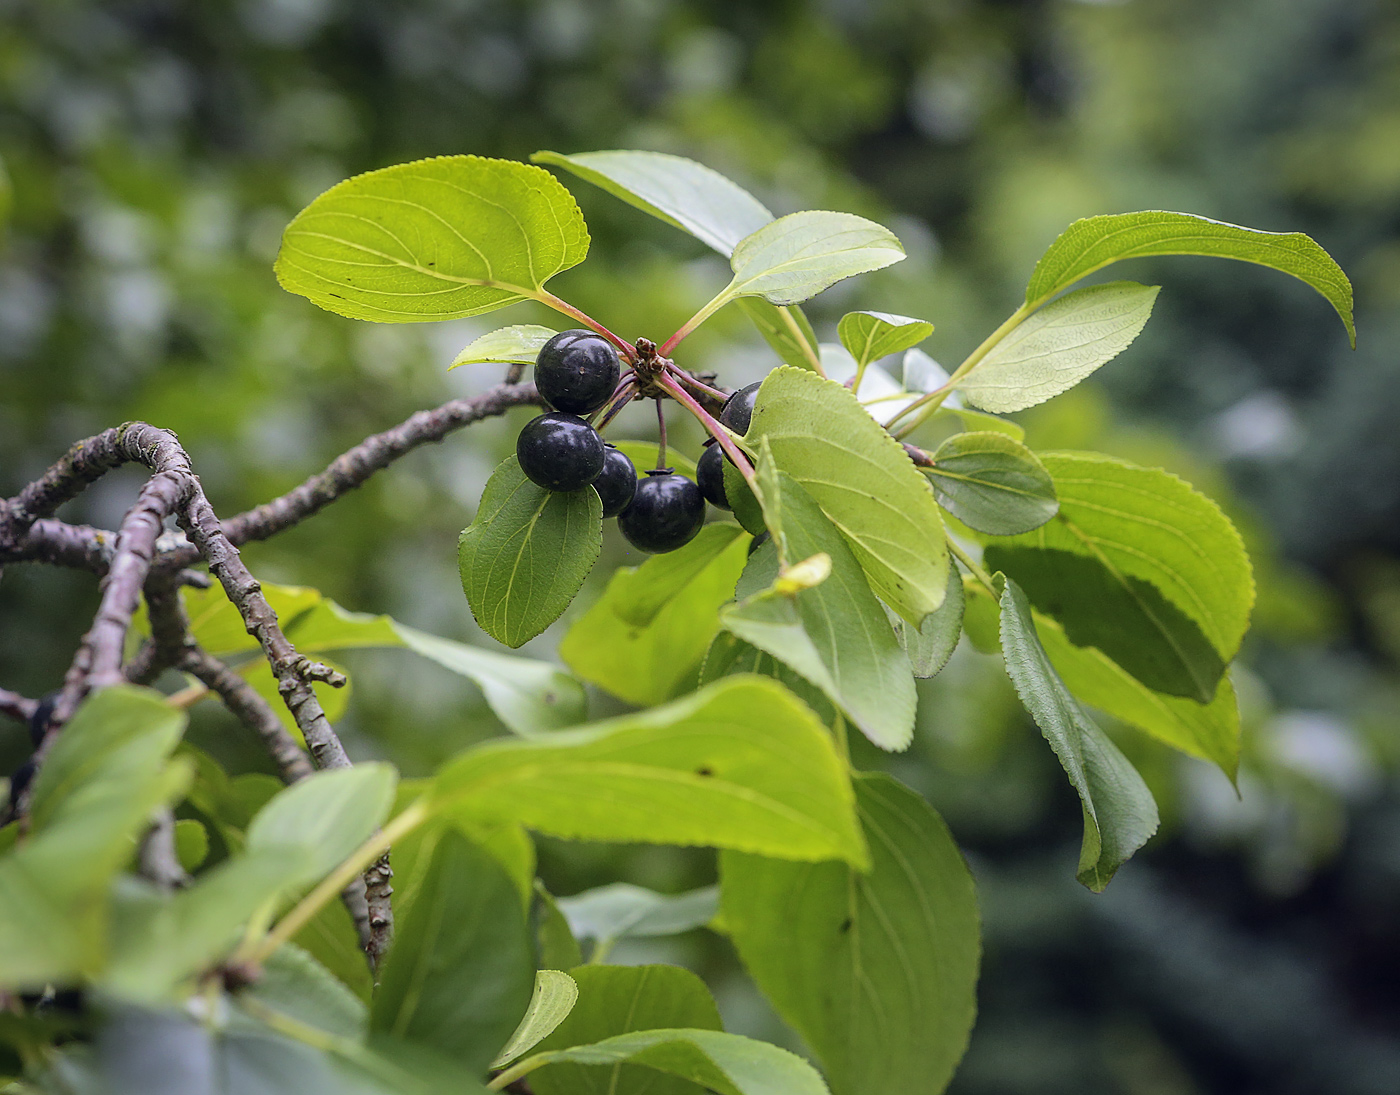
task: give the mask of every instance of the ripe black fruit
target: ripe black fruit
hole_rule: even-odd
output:
[[[750,425],[756,397],[762,382],[755,382],[733,393],[723,406],[718,420],[735,433],[741,435],[746,434]]]
[[[555,335],[544,344],[537,357],[535,373],[536,386],[541,396],[558,411],[586,416],[601,407],[616,388],[620,374],[620,364],[616,352],[607,340],[587,330],[569,330]]]
[[[633,503],[618,517],[618,526],[628,541],[640,550],[652,553],[662,553],[674,550],[689,542],[699,532],[704,520],[704,497],[694,482],[669,470],[647,472],[647,478],[637,484]]]
[[[531,481],[552,491],[569,492],[581,489],[594,482],[603,471],[605,460],[604,443],[597,433],[582,419],[572,414],[553,412],[540,415],[526,424],[518,436],[516,454],[522,470]]]
[[[717,507],[727,510],[732,509],[725,494],[723,478],[724,455],[720,445],[716,443],[706,448],[697,462],[696,473],[696,482],[702,494],[709,502]]]
[[[605,449],[605,459],[603,471],[592,483],[602,502],[602,516],[606,518],[617,516],[632,502],[637,484],[636,470],[630,459],[612,445],[607,445]]]

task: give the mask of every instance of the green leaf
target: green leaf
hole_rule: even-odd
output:
[[[739,297],[736,304],[748,316],[764,339],[785,364],[821,373],[821,363],[817,337],[808,319],[798,306],[779,307],[760,297]]]
[[[727,459],[722,463],[723,482],[726,498],[730,503],[735,518],[744,529],[756,537],[767,531],[761,506],[758,499],[739,470]]]
[[[251,853],[283,849],[300,857],[303,866],[299,882],[311,882],[327,874],[374,833],[387,816],[394,799],[397,772],[384,762],[363,762],[352,767],[319,771],[280,792],[254,817],[247,831],[246,848]]]
[[[650,706],[671,699],[690,683],[718,627],[718,608],[732,597],[735,583],[743,568],[748,538],[732,524],[709,525],[689,545],[671,553],[652,557],[637,568],[618,568],[600,599],[573,623],[558,649],[562,659],[579,676],[637,706]]]
[[[989,414],[961,407],[951,407],[944,405],[938,409],[932,417],[934,421],[945,421],[956,418],[961,429],[965,431],[990,431],[1002,433],[1017,441],[1024,442],[1025,430],[1015,422]]]
[[[535,152],[531,161],[558,166],[659,219],[689,233],[728,258],[742,239],[773,220],[772,214],[748,192],[711,168],[683,157],[648,151],[617,150],[565,155],[550,151]]]
[[[956,564],[950,558],[948,583],[944,601],[937,610],[929,615],[918,629],[914,629],[892,612],[888,614],[898,640],[904,648],[916,678],[931,678],[943,669],[956,647],[962,632],[965,602],[963,582]]]
[[[609,442],[630,459],[636,468],[642,470],[651,469],[657,467],[658,446],[655,442],[631,440],[616,440]],[[694,480],[696,471],[696,463],[682,454],[672,446],[667,449],[667,464],[677,472]]]
[[[450,829],[436,843],[426,881],[413,902],[397,914],[394,943],[384,963],[371,1011],[372,1029],[436,1049],[474,1072],[482,1072],[510,1037],[529,1004],[534,984],[534,965],[530,937],[516,885],[493,856]]]
[[[541,1053],[557,1052],[656,1027],[722,1030],[720,1018],[708,989],[696,975],[680,967],[662,965],[628,966],[587,965],[571,971],[578,984],[579,1001],[567,1020],[537,1047]],[[659,1076],[656,1071],[609,1060],[603,1068],[565,1060],[530,1073],[529,1085],[539,1095],[701,1095],[702,1090],[682,1079]]]
[[[476,621],[488,634],[514,649],[543,631],[565,611],[601,552],[601,501],[592,488],[569,493],[552,492],[527,480],[514,456],[500,464],[486,485],[475,520],[460,536],[459,567],[463,586]]]
[[[774,682],[755,677],[732,677],[664,706],[533,741],[493,741],[477,746],[443,768],[434,783],[432,807],[450,818],[510,821],[562,838],[730,847],[794,859],[841,858],[863,867],[867,855],[853,818],[849,782],[828,734],[807,708]]]
[[[771,303],[780,306],[800,303],[847,277],[884,268],[907,257],[898,239],[885,227],[850,213],[823,211],[805,211],[784,216],[759,228],[736,245],[730,260],[735,276],[722,295],[726,300],[742,296],[762,296]]]
[[[1001,596],[1001,641],[1006,668],[1022,702],[1050,744],[1080,798],[1083,808],[1084,832],[1077,875],[1079,881],[1095,892],[1102,891],[1118,868],[1157,831],[1159,820],[1155,801],[1138,772],[1082,708],[1055,671],[1036,632],[1029,601],[1013,580],[1007,579]]]
[[[1346,327],[1354,348],[1355,336],[1352,315],[1352,289],[1346,275],[1326,251],[1305,234],[1265,232],[1189,214],[1159,211],[1094,216],[1076,221],[1060,235],[1038,262],[1027,287],[1026,302],[1034,305],[1089,274],[1118,260],[1156,255],[1200,255],[1235,259],[1271,267],[1296,277],[1315,289],[1334,306]]]
[[[925,469],[939,504],[972,529],[993,535],[1008,536],[1031,531],[1053,518],[1059,509],[1054,482],[1042,463],[1027,447],[1003,433],[986,431],[957,434],[944,441],[933,455],[933,466]]]
[[[192,872],[198,869],[208,855],[210,843],[208,833],[203,823],[194,819],[180,819],[176,821],[174,834],[177,858],[182,868],[187,872]]]
[[[1073,291],[1045,306],[1014,327],[956,386],[966,400],[975,406],[992,413],[1016,411],[1041,403],[1073,387],[1127,348],[1139,334],[1150,315],[1159,287],[1126,282],[1114,282]]]
[[[539,959],[539,965],[545,969],[569,969],[583,963],[582,951],[556,901],[540,881],[536,878],[534,888],[536,900],[535,914]]]
[[[364,1037],[368,1024],[368,1012],[364,1003],[308,952],[297,946],[284,943],[262,965],[261,976],[241,993],[242,998],[255,1000],[259,1004],[314,1028],[342,1038],[358,1039]]]
[[[326,968],[358,998],[368,1003],[372,992],[372,978],[359,942],[358,931],[342,901],[332,901],[323,906],[316,916],[295,936],[293,942],[304,949]]]
[[[845,314],[838,324],[838,337],[860,367],[883,357],[909,349],[932,334],[934,325],[925,321],[881,312],[861,311]]]
[[[786,547],[788,565],[823,554],[830,560],[830,576],[815,586],[786,594],[777,588],[764,589],[721,611],[720,626],[776,658],[822,690],[874,744],[891,751],[904,750],[912,739],[916,697],[909,661],[899,644],[852,551],[808,493],[789,476],[779,473],[774,488],[765,487],[764,504],[769,526],[782,533],[774,538]],[[770,543],[754,554],[748,570],[780,583],[774,549]]]
[[[481,335],[459,352],[450,366],[449,370],[468,364],[479,363],[507,363],[533,365],[544,344],[558,332],[541,325],[510,325]]]
[[[1209,703],[1228,662],[1235,656],[1248,625],[1254,590],[1249,561],[1238,533],[1216,505],[1172,474],[1092,454],[1041,454],[1056,485],[1061,510],[1055,519],[1031,533],[992,542],[985,548],[986,565],[1015,579],[1037,609],[1059,621],[1075,645],[1096,646],[1152,689]]]
[[[614,883],[558,900],[558,906],[568,922],[571,933],[577,939],[593,939],[596,945],[595,953],[607,951],[617,941],[624,938],[664,936],[682,933],[704,926],[713,920],[718,908],[718,889],[712,885],[677,895],[665,895],[625,883]]]
[[[1071,643],[1056,620],[1036,614],[1035,624],[1044,649],[1064,684],[1079,700],[1145,732],[1183,752],[1216,763],[1233,780],[1238,773],[1241,727],[1237,698],[1228,676],[1223,679],[1214,698],[1207,704],[1154,691],[1146,686],[1097,648],[1077,646]]]
[[[921,797],[884,774],[862,773],[855,780],[860,818],[872,851],[872,870],[861,875],[838,863],[794,864],[729,852],[721,854],[722,917],[741,958],[766,997],[819,1058],[835,1095],[943,1091],[964,1051],[975,1014],[975,992],[980,950],[978,913],[971,875],[943,820]]]
[[[947,556],[941,516],[928,480],[917,471],[902,447],[871,418],[852,393],[837,383],[787,366],[770,372],[758,394],[748,437],[753,444],[766,437],[777,465],[806,489],[849,543],[876,594],[904,618],[916,626],[941,603],[946,585]]]
[[[489,1066],[492,1070],[501,1068],[525,1053],[554,1031],[568,1016],[579,998],[579,988],[574,979],[566,973],[550,969],[544,969],[536,972],[534,992],[524,1016],[505,1046]]]
[[[538,299],[548,278],[581,262],[588,252],[588,232],[574,198],[548,171],[521,163],[473,156],[446,156],[393,166],[353,177],[325,192],[294,218],[285,231],[274,271],[283,287],[332,312],[352,318],[388,322],[442,320],[483,314],[524,299]]]

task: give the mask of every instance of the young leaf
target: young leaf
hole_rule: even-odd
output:
[[[835,1095],[943,1091],[963,1053],[973,1021],[980,948],[978,915],[972,877],[942,818],[919,796],[886,775],[867,773],[856,776],[857,802],[874,863],[871,872],[861,875],[838,863],[799,865],[729,852],[721,854],[722,917],[745,966],[776,1010],[793,1026],[820,1060]]]
[[[733,847],[763,854],[800,859],[840,858],[863,867],[867,856],[853,817],[849,782],[827,732],[808,709],[776,683],[756,677],[734,677],[664,706],[533,741],[493,741],[477,746],[443,768],[434,783],[431,806],[448,818],[513,821],[562,838]]]
[[[619,568],[600,599],[574,622],[558,648],[561,658],[579,676],[636,705],[649,706],[671,699],[691,681],[718,626],[717,609],[732,597],[735,583],[743,568],[748,537],[731,524],[711,524],[689,544],[675,552],[654,556],[637,568]]]
[[[530,365],[534,364],[541,348],[558,332],[539,325],[512,325],[481,335],[459,352],[450,366],[449,371],[465,364],[480,363],[509,363]]]
[[[933,455],[933,466],[925,469],[939,504],[972,529],[1000,537],[1028,532],[1046,523],[1059,511],[1054,482],[1039,459],[1028,448],[1003,433],[986,431],[957,434],[945,441]]]
[[[641,210],[692,235],[728,258],[740,241],[774,219],[771,213],[748,192],[709,167],[683,157],[648,151],[615,150],[567,155],[546,150],[534,153],[531,161],[561,167]]]
[[[1061,510],[1055,519],[1031,533],[989,543],[985,550],[987,565],[1014,578],[1036,607],[1062,624],[1070,641],[1080,646],[1096,646],[1152,689],[1209,703],[1226,665],[1234,657],[1247,627],[1254,594],[1250,566],[1241,538],[1217,505],[1171,474],[1092,454],[1055,453],[1041,456],[1056,485]]]
[[[748,296],[737,299],[738,308],[748,316],[762,336],[783,362],[789,365],[821,373],[822,369],[817,337],[808,319],[799,306],[777,307],[761,297]]]
[[[848,313],[838,323],[838,338],[861,367],[880,358],[908,349],[927,338],[934,330],[933,324],[908,317],[878,312],[863,311]]]
[[[1335,307],[1355,347],[1351,285],[1345,274],[1327,252],[1305,234],[1265,232],[1189,214],[1159,211],[1096,216],[1076,221],[1060,235],[1038,262],[1027,287],[1026,302],[1034,305],[1089,274],[1117,260],[1154,255],[1200,255],[1235,259],[1271,267],[1296,277],[1315,289]]]
[[[352,318],[388,322],[442,320],[482,314],[525,299],[539,299],[547,279],[582,262],[588,251],[588,232],[574,198],[548,171],[520,163],[474,156],[448,156],[402,164],[356,176],[326,191],[294,218],[285,231],[274,271],[283,287],[332,312]]]
[[[696,975],[681,967],[664,965],[614,966],[591,964],[571,971],[578,984],[579,1002],[566,1021],[537,1047],[544,1054],[592,1044],[609,1038],[658,1027],[721,1031],[720,1017],[709,991]],[[608,1060],[606,1068],[571,1063],[565,1060],[530,1073],[529,1084],[538,1095],[665,1095],[690,1095],[698,1091],[689,1083],[661,1075],[655,1071]]]
[[[450,829],[437,841],[426,879],[415,900],[397,916],[394,944],[385,961],[371,1011],[372,1029],[438,1050],[475,1072],[482,1072],[511,1036],[531,999],[534,981],[534,963],[529,931],[515,883],[490,854]]]
[[[1235,693],[1228,676],[1222,680],[1214,698],[1207,704],[1158,692],[1147,687],[1096,647],[1081,647],[1070,643],[1058,621],[1036,614],[1035,622],[1041,643],[1064,684],[1082,702],[1135,727],[1184,752],[1216,763],[1233,780],[1237,774],[1240,754],[1240,717]]]
[[[956,386],[969,403],[984,410],[1002,413],[1020,410],[1045,401],[1073,387],[1124,350],[1136,338],[1149,318],[1159,287],[1119,281],[1076,290],[1039,309],[1006,335]]]
[[[1101,892],[1118,868],[1156,832],[1159,822],[1155,800],[1135,768],[1086,713],[1055,671],[1037,635],[1029,602],[1014,581],[1007,578],[1001,597],[1001,642],[1006,669],[1022,702],[1052,747],[1083,805],[1084,832],[1077,876],[1079,881],[1094,892]]]
[[[956,564],[950,558],[947,591],[943,602],[938,609],[927,617],[919,628],[913,628],[891,611],[886,610],[898,639],[906,652],[915,676],[921,678],[931,678],[943,669],[956,647],[962,632],[965,601],[963,582]]]
[[[790,477],[778,472],[775,489],[765,489],[764,507],[771,528],[780,528],[790,564],[825,553],[831,574],[821,583],[789,594],[768,587],[720,611],[720,625],[750,644],[774,656],[823,691],[873,743],[889,751],[906,749],[912,738],[916,698],[910,664],[884,617],[884,610],[867,583],[856,557],[810,495]],[[780,582],[774,547],[770,542],[753,555],[747,570]]]
[[[887,228],[853,214],[827,211],[808,211],[791,214],[765,225],[740,241],[730,258],[734,277],[724,294],[728,299],[743,296],[761,296],[775,305],[792,305],[808,299],[838,281],[854,275],[884,268],[907,257],[901,244]]]
[[[525,1053],[551,1034],[568,1016],[579,998],[579,989],[575,980],[566,973],[548,968],[536,972],[534,992],[524,1016],[505,1046],[490,1064],[491,1069],[499,1069]]]
[[[942,602],[946,585],[947,556],[941,516],[927,479],[918,472],[901,446],[872,419],[853,394],[839,384],[787,366],[770,372],[759,391],[748,436],[754,444],[766,437],[778,467],[803,486],[849,543],[876,594],[904,618],[917,625]]]
[[[539,634],[564,612],[601,552],[601,501],[591,488],[569,493],[550,492],[527,479],[513,455],[498,466],[486,485],[476,517],[459,541],[459,568],[464,589],[476,621],[489,634],[513,649]]]
[[[718,889],[711,885],[678,895],[665,895],[624,883],[614,883],[557,901],[575,939],[594,939],[597,948],[605,951],[621,938],[662,936],[682,933],[708,924],[718,911]]]

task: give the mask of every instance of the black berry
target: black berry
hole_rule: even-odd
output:
[[[727,510],[732,509],[725,494],[723,478],[724,456],[721,446],[716,443],[706,448],[697,462],[696,473],[696,482],[704,498],[717,507]]]
[[[689,542],[699,532],[704,520],[704,498],[695,482],[668,470],[647,472],[647,478],[638,483],[632,504],[618,517],[618,526],[626,538],[635,548],[652,553],[662,553],[674,550]]]
[[[572,414],[553,412],[540,415],[525,425],[517,439],[516,454],[522,470],[531,481],[552,491],[569,492],[584,488],[596,480],[603,470],[605,461],[604,443],[597,433],[582,419]]]
[[[755,382],[733,393],[723,406],[718,420],[736,434],[745,435],[750,427],[756,397],[762,382]]]
[[[602,502],[602,516],[606,518],[617,516],[632,502],[637,484],[636,470],[630,459],[612,445],[606,445],[603,472],[592,483]]]
[[[620,374],[620,362],[614,349],[604,338],[586,330],[571,330],[557,334],[547,341],[536,358],[535,381],[540,395],[557,410],[578,415],[590,414],[604,404],[617,386]]]

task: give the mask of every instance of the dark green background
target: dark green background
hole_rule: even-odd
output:
[[[824,338],[852,306],[902,312],[938,325],[925,349],[951,366],[1014,307],[1037,255],[1073,217],[1141,208],[1182,209],[1267,229],[1309,231],[1354,276],[1360,349],[1352,354],[1328,305],[1288,278],[1258,268],[1186,258],[1134,263],[1113,273],[1165,286],[1145,335],[1097,379],[1024,418],[1038,446],[1100,448],[1183,472],[1249,526],[1261,582],[1256,632],[1246,651],[1247,766],[1239,801],[1220,777],[1123,734],[1162,799],[1166,831],[1097,899],[1073,884],[1079,809],[996,664],[965,650],[925,691],[915,749],[881,763],[930,796],[966,846],[982,887],[988,938],[981,1021],[955,1090],[964,1093],[1393,1093],[1400,1078],[1400,818],[1396,786],[1400,586],[1400,9],[1382,0],[1143,0],[1125,3],[898,0],[756,3],[415,0],[0,0],[0,154],[12,184],[13,211],[0,261],[0,492],[11,493],[79,438],[130,417],[178,430],[217,509],[227,515],[287,488],[356,440],[441,399],[493,383],[491,369],[443,371],[460,345],[498,322],[550,322],[529,309],[429,328],[363,325],[329,316],[279,290],[269,270],[282,226],[312,196],[349,174],[422,155],[643,147],[688,154],[734,176],[777,211],[846,208],[889,224],[908,245],[909,262],[832,289],[808,309]],[[454,545],[493,463],[509,450],[524,411],[415,454],[305,526],[245,553],[260,578],[317,585],[347,605],[479,642],[454,574]],[[550,285],[627,336],[663,337],[725,280],[723,264],[694,241],[578,184],[594,240],[590,261]],[[343,732],[356,755],[387,755],[415,775],[497,727],[471,687],[405,653],[354,658],[356,695]],[[36,695],[56,685],[96,602],[89,576],[11,566],[0,584],[0,684]],[[708,881],[713,861],[701,854],[545,844],[545,877],[562,894],[620,876],[670,890]],[[733,1028],[784,1038],[718,942],[696,937],[655,952],[706,973]],[[773,362],[738,316],[723,315],[685,344],[683,360],[738,386]],[[63,515],[112,527],[135,494],[138,475],[106,478]],[[263,763],[231,722],[200,711],[194,735],[234,766]],[[614,564],[636,561],[611,529],[585,604]],[[22,758],[21,728],[0,726],[0,760]],[[647,416],[633,411],[624,432],[647,435]],[[528,649],[550,657],[558,629]]]

